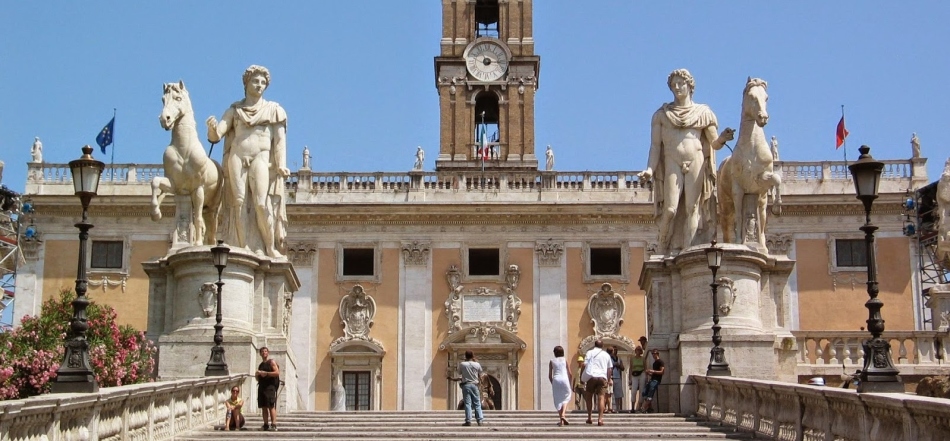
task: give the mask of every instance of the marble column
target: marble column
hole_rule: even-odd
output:
[[[400,358],[398,395],[397,399],[400,410],[431,410],[432,362],[432,272],[429,243],[412,242],[401,245],[402,259],[400,267],[400,307],[401,313],[399,325],[399,350]]]

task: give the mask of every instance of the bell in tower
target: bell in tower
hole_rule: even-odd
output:
[[[537,89],[540,59],[533,51],[531,0],[515,2],[500,2],[496,0],[443,0],[441,52],[435,59],[436,86],[440,97],[440,151],[436,163],[436,170],[537,170],[538,163],[534,147],[534,95]]]

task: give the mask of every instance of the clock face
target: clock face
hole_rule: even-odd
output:
[[[505,48],[494,42],[488,41],[483,41],[476,43],[468,49],[466,57],[466,63],[468,72],[476,79],[482,81],[494,81],[500,79],[506,71],[508,66],[508,56]]]

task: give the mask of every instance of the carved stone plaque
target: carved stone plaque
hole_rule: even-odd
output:
[[[463,322],[498,322],[504,320],[503,308],[504,300],[502,296],[481,296],[463,296]]]

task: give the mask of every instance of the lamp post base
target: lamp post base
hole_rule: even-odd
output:
[[[728,365],[723,366],[709,366],[706,372],[706,376],[732,376],[731,371]]]
[[[225,376],[229,375],[229,371],[225,356],[224,347],[217,345],[211,348],[211,358],[207,364],[205,372],[205,376]]]
[[[86,375],[73,375],[66,377],[58,377],[56,381],[51,384],[50,393],[94,393],[100,391],[94,376],[91,373]]]

